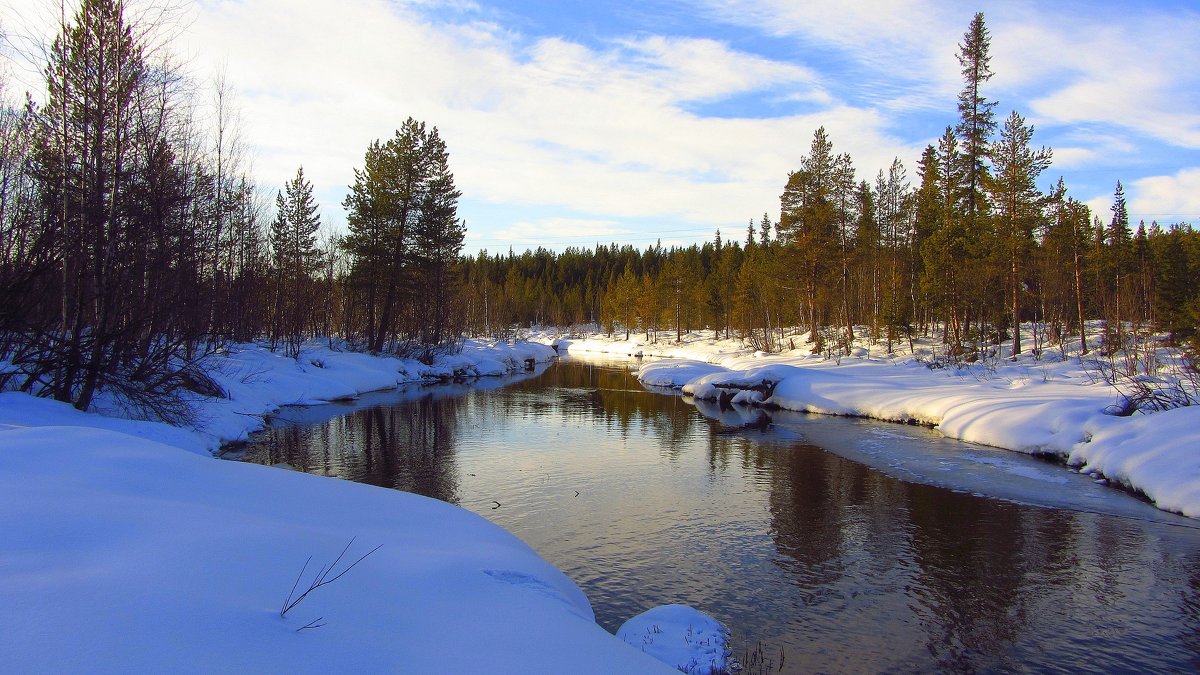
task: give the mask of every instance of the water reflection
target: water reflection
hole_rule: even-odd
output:
[[[465,399],[461,396],[445,396],[427,389],[410,388],[382,403],[356,409],[318,425],[277,424],[258,436],[247,450],[252,461],[271,464],[285,463],[308,472],[351,479],[355,481],[427,495],[453,502],[458,498],[458,472],[453,451],[465,421]]]
[[[248,458],[425,494],[472,508],[515,532],[584,587],[606,629],[655,604],[686,601],[730,624],[742,643],[761,641],[770,653],[785,652],[784,672],[1032,670],[1047,671],[1191,670],[1200,665],[1200,535],[1188,527],[1073,509],[1028,506],[1019,489],[1010,502],[972,496],[975,485],[945,487],[901,480],[835,453],[887,440],[892,450],[928,442],[928,431],[825,418],[764,418],[762,411],[697,409],[679,396],[644,391],[621,364],[568,362],[500,388],[419,388],[368,397],[315,425],[279,425],[262,436],[248,451]]]

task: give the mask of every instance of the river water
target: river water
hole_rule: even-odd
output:
[[[970,671],[1155,672],[1200,670],[1200,524],[1156,509],[1061,467],[1011,453],[943,439],[933,430],[842,418],[699,407],[675,392],[645,390],[629,372],[630,362],[566,359],[532,374],[470,385],[415,386],[319,407],[286,409],[246,450],[243,458],[428,495],[474,510],[519,536],[583,587],[602,626],[614,632],[623,620],[657,604],[686,603],[716,617],[732,629],[735,657],[753,662],[752,672],[887,672]]]

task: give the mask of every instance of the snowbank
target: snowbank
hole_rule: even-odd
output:
[[[513,536],[464,509],[410,494],[249,464],[219,461],[114,430],[73,426],[41,426],[0,430],[0,627],[0,669],[9,672],[318,672],[347,671],[527,673],[532,672],[672,672],[668,667],[610,636],[595,623],[588,600],[571,581]],[[312,557],[299,587],[304,590],[319,567],[330,564],[353,536],[354,542],[334,573],[377,546],[381,547],[335,582],[315,590],[283,618],[278,611],[307,558]]]
[[[1103,382],[1078,356],[1044,352],[1038,360],[1027,354],[1016,361],[1003,359],[962,369],[928,367],[929,344],[916,354],[885,356],[876,345],[857,346],[853,355],[833,361],[796,350],[781,355],[756,352],[708,335],[688,334],[682,343],[649,344],[600,337],[557,341],[569,351],[632,353],[666,358],[642,363],[637,377],[646,385],[676,387],[700,400],[719,400],[723,393],[731,405],[767,405],[795,411],[857,416],[934,426],[945,436],[1021,452],[1055,456],[1086,473],[1094,473],[1147,495],[1159,508],[1200,518],[1200,408],[1186,408],[1164,413],[1115,418],[1103,411],[1119,401],[1118,391]]]
[[[243,440],[263,426],[263,417],[289,405],[309,405],[355,397],[366,392],[393,388],[400,384],[502,375],[524,371],[530,363],[546,363],[558,355],[549,345],[534,343],[509,344],[467,340],[460,354],[439,356],[430,366],[414,360],[331,349],[325,341],[306,342],[298,358],[288,357],[255,344],[236,344],[208,358],[204,365],[212,378],[228,395],[223,398],[194,397],[191,403],[196,416],[196,429],[185,430],[162,424],[135,422],[123,419],[123,411],[101,394],[96,403],[99,413],[81,413],[68,406],[13,393],[0,393],[0,425],[32,426],[59,425],[94,427],[129,433],[201,454],[211,454],[224,442]]]

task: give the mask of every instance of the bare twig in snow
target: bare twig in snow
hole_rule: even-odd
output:
[[[326,625],[326,623],[322,621],[324,617],[318,617],[312,621],[307,624],[296,629],[296,633],[306,629],[313,629],[321,627]]]
[[[331,577],[337,566],[353,543],[355,538],[351,539],[331,564],[323,568],[314,576],[307,589],[296,597],[295,593],[311,559],[311,555],[305,562],[282,606],[280,612],[281,617],[301,602],[310,593],[318,588],[330,584],[339,579],[363,560],[381,548],[382,544],[376,547],[359,558],[342,570]],[[309,625],[304,627],[318,627]]]

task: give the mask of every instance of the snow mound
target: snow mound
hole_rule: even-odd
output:
[[[714,376],[728,372],[720,366],[694,361],[661,360],[648,363],[642,366],[637,377],[643,384],[653,386],[679,388],[689,382],[708,376]]]
[[[618,629],[617,636],[623,641],[682,672],[692,675],[708,675],[715,672],[722,672],[726,666],[728,632],[722,624],[708,615],[686,605],[670,604],[652,608],[628,620]]]

